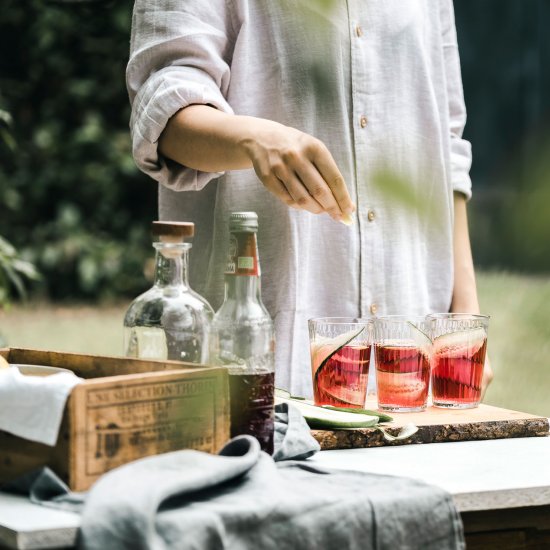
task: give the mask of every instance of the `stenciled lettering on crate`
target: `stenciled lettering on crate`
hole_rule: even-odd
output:
[[[28,441],[4,432],[0,431],[0,483],[13,479],[26,472],[42,466],[49,466],[75,491],[86,490],[104,473],[125,463],[148,456],[183,449],[192,449],[213,453],[219,451],[229,438],[229,398],[227,373],[225,369],[193,365],[176,362],[148,361],[125,358],[103,357],[46,351],[5,348],[0,353],[10,362],[51,365],[71,369],[86,380],[73,388],[65,409],[62,425],[56,446],[52,447]]]

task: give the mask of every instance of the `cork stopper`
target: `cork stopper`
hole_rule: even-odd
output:
[[[152,222],[151,232],[154,237],[158,237],[158,241],[169,243],[179,243],[184,242],[186,238],[194,237],[194,223],[190,222],[157,221],[156,221]]]

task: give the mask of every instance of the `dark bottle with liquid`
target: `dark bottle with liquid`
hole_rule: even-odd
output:
[[[270,316],[261,300],[260,269],[257,244],[258,218],[255,212],[235,212],[230,215],[229,224],[230,239],[225,277],[225,297],[222,305],[215,315],[212,324],[211,347],[211,360],[214,364],[226,366],[229,372],[231,423],[231,437],[246,434],[256,437],[264,451],[273,454],[274,420],[274,327]]]

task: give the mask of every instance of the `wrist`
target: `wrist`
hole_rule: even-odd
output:
[[[258,137],[263,130],[262,120],[255,117],[247,116],[238,116],[240,129],[237,141],[237,146],[239,150],[239,154],[247,158],[252,165],[256,156],[256,152],[258,144]]]
[[[453,297],[450,309],[450,313],[461,313],[480,314],[480,309],[479,304],[477,298],[457,298]]]
[[[240,130],[237,144],[240,154],[244,156],[250,161],[251,165],[254,165],[260,150],[268,150],[276,140],[277,131],[284,127],[280,123],[263,118],[248,116],[239,116],[239,122]]]

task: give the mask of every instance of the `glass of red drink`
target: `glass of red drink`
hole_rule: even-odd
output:
[[[314,403],[318,405],[330,405],[338,407],[359,408],[364,408],[366,395],[371,351],[372,326],[370,320],[366,319],[339,317],[327,317],[308,320],[309,327]]]
[[[487,336],[489,320],[489,316],[457,313],[429,314],[433,344],[432,365],[432,393],[434,406],[438,407],[464,409],[477,407],[481,400],[481,389],[487,344]]]
[[[430,325],[425,317],[397,315],[378,318],[374,320],[374,340],[378,405],[381,410],[395,412],[410,412],[421,411],[426,408],[428,396],[430,379],[430,366],[431,344],[429,333]]]

